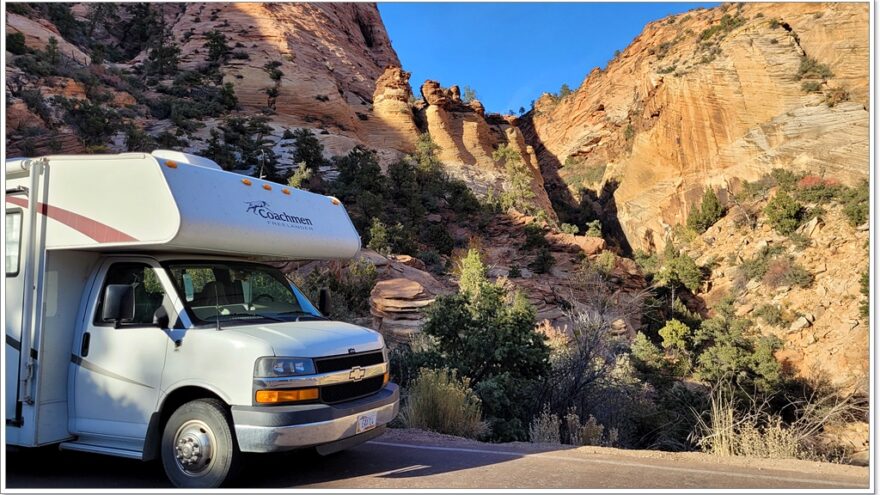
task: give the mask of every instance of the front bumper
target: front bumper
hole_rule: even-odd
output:
[[[356,430],[358,416],[371,411],[376,411],[376,430],[380,430],[397,416],[399,405],[399,389],[397,385],[390,383],[381,390],[370,396],[352,401],[333,405],[315,404],[284,406],[232,406],[231,411],[240,450],[244,452],[273,452],[329,444],[341,444],[345,440],[357,436],[365,441],[374,436],[364,433],[357,435]],[[344,442],[345,448],[355,445],[356,441]]]

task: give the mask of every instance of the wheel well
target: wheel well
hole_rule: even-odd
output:
[[[143,455],[143,460],[146,461],[154,459],[158,457],[162,434],[166,423],[175,410],[185,403],[198,399],[211,398],[216,399],[226,404],[224,400],[215,393],[207,389],[196,386],[184,386],[173,391],[166,396],[158,411],[154,413],[151,417],[144,444]]]

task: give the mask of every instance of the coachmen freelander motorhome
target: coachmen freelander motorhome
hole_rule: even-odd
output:
[[[5,415],[7,444],[21,446],[59,444],[61,448],[143,459],[160,458],[169,478],[178,487],[217,487],[232,474],[242,452],[267,452],[314,446],[321,453],[334,452],[378,436],[398,412],[399,388],[389,382],[387,353],[382,336],[371,330],[327,319],[280,271],[259,261],[286,259],[325,259],[353,257],[359,249],[361,240],[339,200],[225,172],[205,158],[169,151],[98,156],[54,156],[6,161],[5,261],[6,265]]]

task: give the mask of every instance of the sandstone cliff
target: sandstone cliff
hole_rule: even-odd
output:
[[[632,248],[662,248],[671,227],[682,222],[706,186],[721,190],[735,189],[739,180],[754,180],[776,167],[826,174],[851,184],[868,176],[868,8],[866,4],[756,4],[726,4],[714,9],[699,9],[648,24],[640,35],[603,70],[594,69],[574,93],[561,99],[546,95],[537,101],[524,128],[527,141],[535,147],[552,196],[571,203],[581,187],[598,188],[587,179],[599,175],[614,193],[606,215],[615,216]]]
[[[171,36],[167,42],[179,48],[178,73],[212,74],[209,39],[219,33],[230,51],[219,65],[217,87],[230,84],[238,107],[228,114],[195,116],[202,126],[181,126],[172,109],[170,116],[156,115],[155,104],[178,84],[170,74],[164,81],[151,81],[142,72],[152,48],[144,48],[131,59],[93,64],[80,32],[66,33],[77,40],[69,41],[42,10],[24,8],[7,15],[7,29],[12,33],[23,33],[27,49],[44,51],[51,37],[57,40],[61,59],[54,67],[37,69],[17,57],[7,57],[7,92],[10,97],[7,142],[13,154],[80,153],[89,150],[127,151],[122,131],[99,144],[83,138],[69,122],[69,111],[60,108],[50,97],[58,95],[83,101],[96,100],[96,95],[109,94],[111,99],[100,103],[127,116],[127,122],[155,137],[167,132],[181,140],[172,145],[194,153],[205,149],[211,131],[229,115],[267,115],[282,168],[291,168],[289,143],[283,142],[284,129],[310,128],[318,135],[328,157],[345,154],[357,144],[373,148],[385,164],[414,151],[418,135],[427,131],[441,147],[441,156],[452,174],[464,179],[478,192],[504,189],[504,170],[492,160],[492,150],[507,142],[520,152],[532,175],[532,187],[539,205],[554,219],[534,153],[526,146],[518,129],[499,116],[486,116],[477,102],[465,107],[459,100],[440,102],[427,98],[419,107],[409,86],[409,74],[402,69],[374,4],[290,3],[191,3],[154,6]],[[94,38],[102,45],[119,45],[125,35],[109,27],[94,29]],[[89,24],[95,15],[90,5],[74,4],[70,11],[75,22]],[[29,90],[38,90],[45,99],[43,103],[25,99]],[[131,13],[118,8],[119,21],[131,22]],[[141,79],[136,90],[129,88],[128,78]],[[436,82],[427,82],[436,91],[443,91]]]

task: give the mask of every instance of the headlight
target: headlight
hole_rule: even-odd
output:
[[[254,374],[255,378],[267,378],[284,377],[315,374],[315,368],[313,360],[309,358],[283,357],[264,357],[256,361]]]

